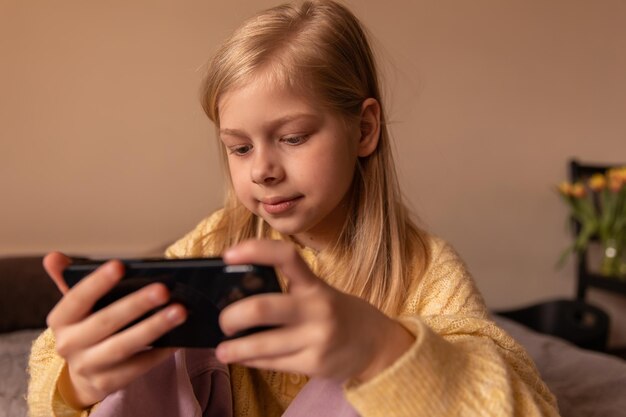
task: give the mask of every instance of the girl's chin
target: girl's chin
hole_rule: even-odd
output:
[[[270,219],[264,218],[264,221],[274,230],[284,235],[295,235],[303,232],[302,228],[296,226],[292,224],[287,224],[287,222],[282,221],[274,219]]]
[[[301,234],[306,234],[309,228],[304,226],[301,222],[293,221],[296,219],[278,218],[274,218],[266,216],[261,216],[265,222],[274,230],[284,235],[293,236]]]
[[[318,251],[325,247],[328,242],[325,241],[324,237],[313,233],[308,229],[301,227],[297,227],[294,225],[281,224],[281,222],[273,221],[265,219],[266,223],[274,230],[280,233],[284,236],[289,236],[302,246],[309,247]]]

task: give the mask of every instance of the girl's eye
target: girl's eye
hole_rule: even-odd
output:
[[[299,145],[307,141],[309,137],[308,135],[303,135],[301,136],[295,136],[282,138],[281,141],[289,145]]]
[[[239,156],[242,156],[246,154],[252,149],[252,145],[239,145],[241,146],[237,146],[229,148],[229,153],[232,154]]]

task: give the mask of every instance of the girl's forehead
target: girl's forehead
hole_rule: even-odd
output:
[[[237,117],[244,109],[256,112],[270,111],[319,112],[324,112],[321,101],[305,89],[283,83],[274,83],[270,78],[256,77],[232,87],[221,94],[218,104],[220,122],[233,116]]]
[[[235,134],[242,135],[276,130],[282,127],[288,128],[309,129],[313,126],[324,126],[328,123],[335,123],[343,129],[352,128],[355,120],[324,105],[319,99],[303,90],[279,83],[274,84],[263,78],[259,78],[228,90],[223,94],[218,103],[218,115],[219,121],[218,128],[221,134]]]
[[[314,122],[319,123],[329,115],[323,109],[313,106],[299,95],[289,90],[278,90],[261,88],[251,85],[231,92],[224,97],[220,113],[220,131],[259,129],[268,129],[287,124],[306,122]]]

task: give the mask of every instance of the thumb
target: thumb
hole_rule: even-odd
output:
[[[52,279],[62,294],[67,293],[69,289],[63,278],[62,272],[67,266],[71,264],[71,259],[59,252],[52,252],[45,256],[43,260],[43,264],[44,268],[48,274]]]
[[[223,255],[224,261],[229,264],[256,264],[273,266],[279,270],[287,280],[289,292],[297,291],[308,287],[317,286],[325,283],[313,273],[297,251],[294,245],[285,241],[273,240],[247,240],[228,249]]]

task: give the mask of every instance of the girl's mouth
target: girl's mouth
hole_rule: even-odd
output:
[[[272,214],[274,215],[278,214],[282,214],[288,211],[293,208],[302,197],[303,196],[297,196],[292,198],[273,198],[260,201],[264,209],[268,214]]]

